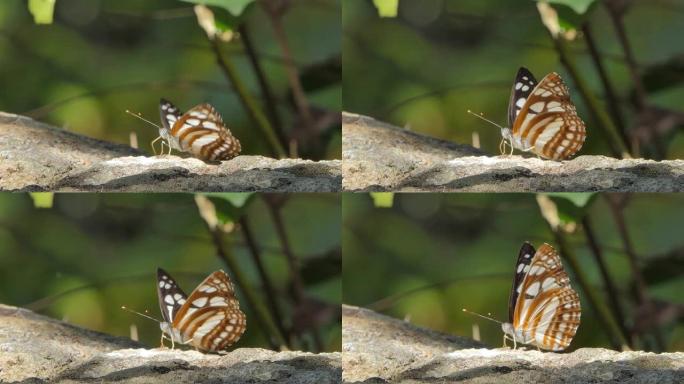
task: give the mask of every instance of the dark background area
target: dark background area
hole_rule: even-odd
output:
[[[684,349],[684,246],[681,234],[684,197],[676,194],[599,195],[581,194],[558,194],[549,198],[557,207],[564,232],[553,232],[542,215],[534,194],[395,194],[392,208],[377,208],[368,194],[344,194],[343,199],[343,303],[367,307],[417,325],[452,334],[472,337],[472,325],[479,325],[482,341],[493,347],[501,347],[502,333],[500,325],[463,313],[463,307],[507,322],[509,294],[519,249],[525,240],[531,242],[536,248],[546,241],[562,253],[563,264],[570,277],[572,286],[580,296],[582,308],[581,325],[569,349],[596,347],[620,349],[589,298],[590,293],[615,318],[632,348],[659,351],[680,351]],[[608,288],[588,236],[593,236],[613,287]],[[645,294],[652,306],[648,307],[639,298],[638,278],[643,280]],[[617,298],[619,313],[611,306],[611,296]],[[587,281],[586,286],[580,283],[579,274]],[[622,224],[627,232],[624,239],[620,228]],[[567,257],[570,253],[575,262],[574,266]]]
[[[576,80],[561,61],[559,51],[542,22],[535,1],[426,0],[422,1],[400,0],[398,18],[380,18],[371,0],[354,0],[345,2],[343,17],[344,110],[371,116],[426,135],[461,143],[473,143],[473,133],[479,134],[481,149],[490,154],[499,155],[500,130],[466,113],[468,109],[481,113],[499,124],[506,125],[508,100],[515,74],[520,66],[528,67],[539,80],[552,71],[559,72],[571,91],[571,97],[587,126],[587,141],[580,153],[621,157],[625,151],[619,150],[621,143],[632,156],[659,159],[683,158],[684,154],[684,68],[682,64],[683,51],[680,37],[684,32],[684,3],[675,0],[629,1],[612,0],[575,2],[592,4],[585,14],[579,15],[565,5],[551,4],[559,13],[563,25],[577,29],[576,38],[563,42],[568,56],[576,68],[576,74],[596,100],[597,109],[616,127],[618,138],[609,135],[603,123],[592,111],[581,93]],[[629,63],[618,29],[624,31],[633,65]],[[597,60],[608,78],[608,89],[602,82]],[[591,54],[589,38],[597,50],[596,58]]]
[[[191,194],[126,194],[122,195],[70,194],[55,195],[53,208],[35,208],[29,194],[0,194],[0,303],[25,307],[46,315],[97,331],[128,337],[132,324],[136,326],[141,341],[152,347],[158,347],[160,332],[158,324],[120,309],[122,305],[160,318],[156,287],[156,268],[161,267],[170,273],[188,295],[211,272],[224,268],[235,284],[241,307],[247,316],[247,331],[233,348],[246,347],[278,348],[280,344],[270,331],[259,323],[255,309],[245,297],[245,288],[235,278],[236,274],[217,254],[217,248]],[[341,284],[340,217],[340,197],[334,194],[268,195],[219,194],[211,195],[221,221],[228,229],[221,235],[224,251],[237,265],[248,287],[271,317],[271,299],[281,315],[274,322],[283,325],[291,349],[339,351],[341,341],[340,316]],[[296,276],[303,284],[303,299],[296,298],[286,250],[297,260]],[[267,289],[245,235],[251,233],[271,287]],[[280,217],[287,244],[280,238],[274,212]]]
[[[191,3],[171,0],[60,0],[56,2],[53,24],[36,26],[24,0],[0,1],[0,81],[4,90],[0,94],[0,111],[26,115],[76,133],[128,145],[130,133],[136,133],[141,150],[150,151],[149,142],[157,136],[157,129],[124,113],[128,108],[159,124],[158,104],[161,97],[171,100],[183,111],[206,101],[215,106],[232,132],[242,142],[243,154],[273,156],[272,149],[259,125],[250,117],[221,68],[205,32],[200,28]],[[211,7],[221,23],[232,22],[242,37],[219,43],[223,59],[231,63],[243,85],[273,126],[285,151],[310,159],[331,159],[340,157],[341,145],[339,114],[341,103],[341,4],[339,0],[298,0],[279,11],[278,17],[291,52],[290,56],[303,87],[313,122],[305,126],[293,100],[285,59],[272,20],[260,2],[250,4],[238,20],[234,18],[223,8]],[[268,104],[246,50],[246,38],[250,41],[269,88],[277,118],[269,114]]]

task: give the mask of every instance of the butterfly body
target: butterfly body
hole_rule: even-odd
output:
[[[174,149],[192,154],[193,156],[206,161],[217,161],[228,160],[237,156],[241,150],[241,145],[238,139],[234,137],[224,123],[221,116],[210,104],[206,103],[195,106],[184,114],[168,100],[160,99],[160,114],[162,125],[159,130],[160,136]]]
[[[558,160],[566,159],[572,156],[580,150],[586,138],[585,124],[577,114],[576,109],[569,96],[569,91],[560,76],[554,72],[547,75],[538,83],[530,71],[521,66],[516,76],[509,101],[508,116],[509,127],[502,128],[501,133],[503,138],[512,148],[532,152],[543,158]]]
[[[237,342],[246,329],[246,317],[240,309],[232,283],[226,273],[220,270],[210,274],[188,297],[181,289],[170,275],[159,267],[157,274],[159,303],[164,321],[159,324],[164,335],[174,343],[189,344],[198,349],[209,352],[218,352]]]
[[[543,244],[537,251],[528,243],[524,243],[521,248],[516,266],[516,272],[509,300],[509,321],[502,324],[502,329],[505,335],[516,343],[534,345],[541,349],[556,351],[562,351],[569,346],[580,324],[581,308],[578,294],[572,289],[568,276],[564,270],[558,253],[548,244]]]

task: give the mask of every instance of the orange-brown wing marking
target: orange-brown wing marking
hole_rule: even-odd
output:
[[[571,156],[580,150],[586,137],[585,124],[577,114],[576,109],[570,98],[568,88],[557,73],[550,73],[539,82],[527,99],[516,118],[512,128],[512,134],[524,138],[533,148],[533,152],[543,157],[555,159],[563,159]]]
[[[223,349],[236,342],[244,332],[246,328],[246,317],[239,307],[239,303],[235,295],[234,288],[227,274],[222,271],[216,271],[206,278],[191,294],[178,312],[172,325],[177,329],[188,339],[192,339],[192,345],[207,351],[217,351]]]

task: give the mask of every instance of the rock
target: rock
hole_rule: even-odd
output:
[[[669,192],[684,191],[684,160],[657,161],[638,159],[627,159],[623,160],[601,156],[581,156],[562,162],[540,159],[536,157],[508,156],[487,156],[476,148],[447,142],[424,136],[380,122],[368,117],[343,112],[343,190],[348,191],[431,191],[494,192],[519,192],[576,191]]]
[[[154,157],[143,156],[143,153],[128,146],[92,139],[40,123],[29,118],[0,112],[0,191],[97,191],[156,192],[235,191],[303,192],[335,192],[341,189],[341,164],[339,160],[317,162],[298,159],[285,159],[279,160],[258,156],[242,156],[216,164],[209,164],[197,159],[166,155]]]
[[[93,383],[111,382],[132,383],[258,383],[262,382],[285,383],[341,383],[341,353],[329,353],[315,354],[295,351],[279,352],[255,348],[239,348],[224,355],[204,354],[193,350],[147,349],[133,341],[83,329],[39,315],[27,310],[0,304],[0,383],[22,381],[26,382]]]
[[[391,383],[452,383],[596,383],[600,382],[621,383],[684,383],[684,352],[658,354],[639,351],[620,352],[599,348],[582,348],[570,353],[542,352],[535,350],[501,348],[489,349],[474,341],[431,331],[357,307],[343,306],[343,382]]]

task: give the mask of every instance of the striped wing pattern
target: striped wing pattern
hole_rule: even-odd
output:
[[[178,148],[174,148],[191,154],[196,157],[206,161],[217,161],[228,160],[237,156],[242,149],[239,140],[232,135],[230,131],[225,125],[219,113],[209,103],[199,104],[182,115],[175,106],[167,100],[161,99],[160,104],[160,111],[163,127],[178,144]]]
[[[219,270],[209,276],[184,300],[177,310],[167,311],[173,315],[170,319],[170,330],[179,337],[179,341],[193,346],[203,351],[212,352],[222,351],[239,340],[246,329],[246,316],[240,309],[233,285],[225,271]],[[170,302],[175,298],[172,291],[165,292],[160,289],[160,304],[164,313],[164,305]],[[161,273],[168,275],[160,269]]]
[[[533,247],[528,243],[524,243],[519,255],[513,289],[511,293],[511,308],[509,304],[509,320],[512,325],[513,337],[522,343],[534,345],[542,349],[557,351],[563,350],[569,346],[576,332],[580,322],[581,310],[579,296],[572,288],[567,274],[563,268],[559,254],[549,244],[543,244],[535,253]]]
[[[544,158],[558,160],[566,159],[572,156],[580,150],[586,138],[585,124],[577,114],[576,108],[570,99],[569,90],[559,75],[555,72],[548,74],[538,84],[527,68],[521,68],[518,73],[511,94],[509,105],[509,120],[512,138],[511,143],[515,148],[526,151],[530,151]]]

